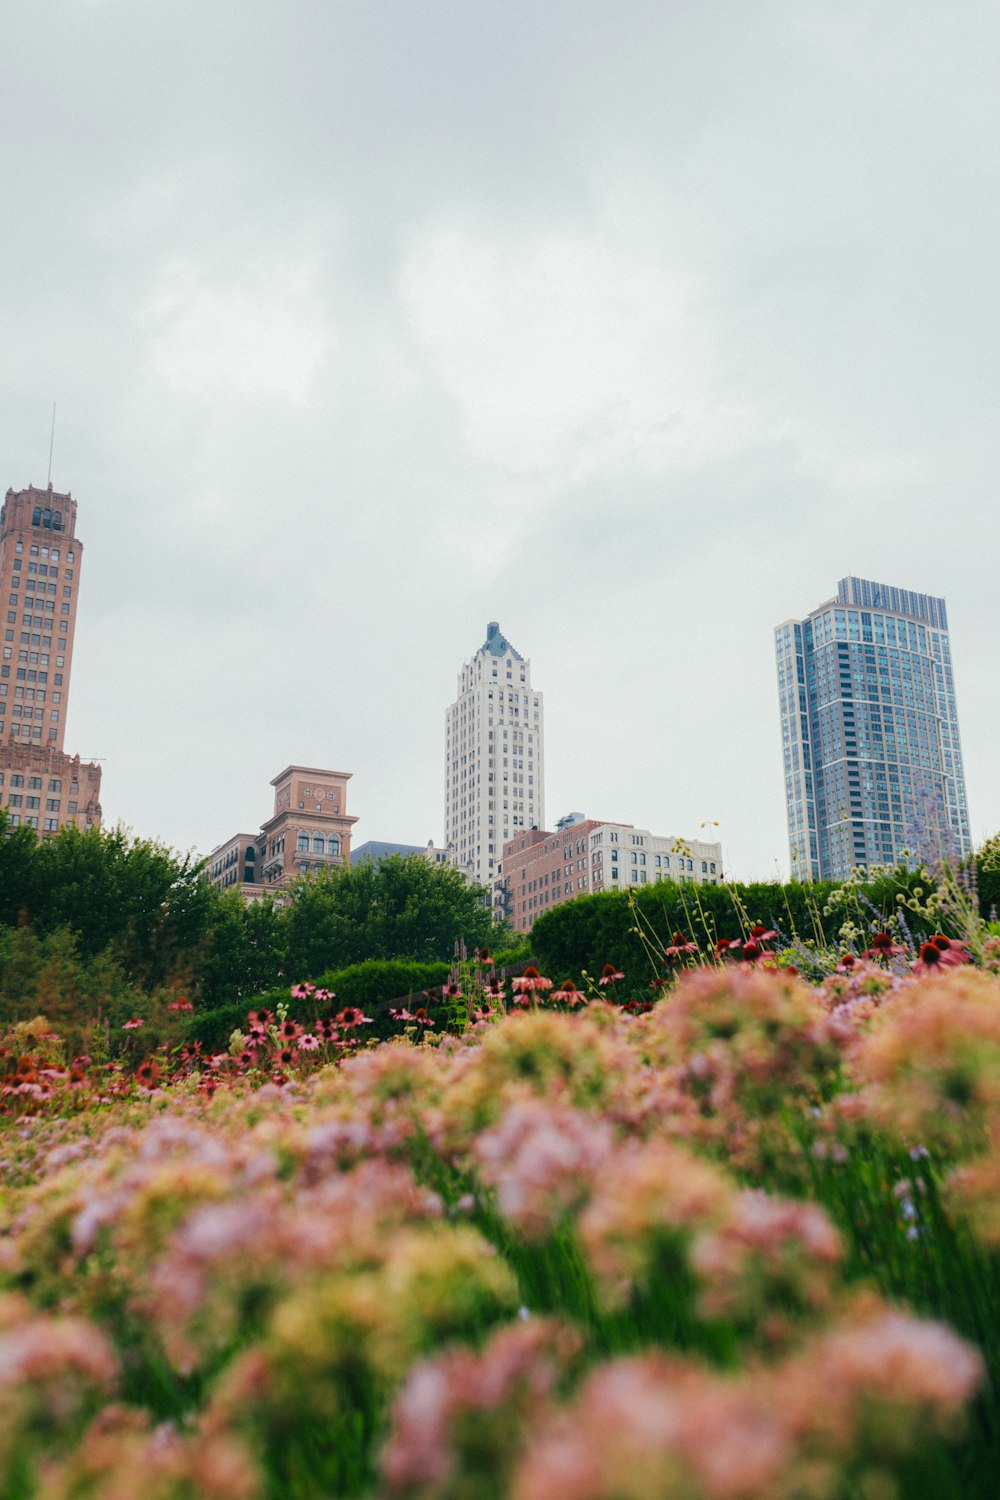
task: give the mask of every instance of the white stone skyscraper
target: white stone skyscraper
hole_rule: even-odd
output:
[[[446,712],[445,842],[451,863],[477,882],[491,888],[500,874],[503,843],[521,829],[544,826],[544,722],[542,694],[531,687],[530,663],[511,646],[495,621],[488,624],[486,640],[458,675],[458,697]]]
[[[853,868],[894,864],[908,852],[922,859],[965,856],[971,844],[945,600],[850,575],[839,582],[837,595],[800,620],[787,620],[775,631],[792,880],[846,879]]]

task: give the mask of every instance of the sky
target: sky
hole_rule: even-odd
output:
[[[1000,13],[994,4],[869,0],[224,0],[5,0],[1,13],[0,480],[16,489],[47,482],[52,404],[57,403],[52,483],[77,498],[84,553],[66,748],[103,761],[104,820],[200,853],[271,815],[271,778],[291,762],[347,771],[356,838],[423,844],[443,837],[444,722],[459,671],[497,619],[545,696],[547,825],[571,809],[684,837],[718,836],[731,875],[763,879],[788,871],[773,626],[817,607],[848,572],[947,598],[974,841],[1000,828],[998,644]]]

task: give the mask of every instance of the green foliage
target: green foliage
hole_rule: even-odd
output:
[[[206,1051],[225,1050],[234,1029],[244,1029],[249,1009],[266,1009],[274,1012],[279,1002],[285,1005],[291,1018],[309,1027],[317,1020],[350,1006],[359,1008],[372,1018],[373,1025],[364,1029],[365,1040],[396,1034],[401,1028],[388,1014],[388,1006],[395,1002],[401,1007],[411,1008],[424,1004],[423,992],[446,984],[450,966],[444,961],[428,964],[403,960],[370,960],[339,970],[333,970],[319,977],[318,987],[332,992],[336,999],[330,1001],[291,997],[286,987],[208,1009],[198,1009],[192,1021],[188,1036],[200,1041]],[[447,1013],[436,1003],[428,1009],[439,1026]]]
[[[145,996],[128,982],[120,965],[107,952],[88,957],[81,956],[74,935],[64,927],[42,936],[25,926],[0,931],[0,1021],[8,1025],[42,1013],[62,1031],[84,1014],[95,1014],[99,1009],[114,1020],[123,1020],[141,1008]]]
[[[1000,912],[1000,831],[985,842],[975,854],[980,909],[984,917],[989,918],[993,912]]]
[[[33,860],[39,840],[34,831],[26,825],[12,827],[8,813],[0,809],[0,925],[14,926],[22,916],[29,887],[29,879]]]
[[[1000,871],[1000,831],[984,842],[975,855],[977,866],[980,873]]]
[[[336,994],[336,1009],[346,1006],[372,1007],[384,1002],[404,1000],[447,982],[450,966],[447,962],[425,963],[402,960],[369,960],[339,970],[331,971],[320,978],[319,986]]]
[[[235,890],[218,895],[214,913],[207,934],[200,969],[200,992],[204,1005],[209,1008],[251,1003],[254,996],[279,987],[287,978],[284,953],[283,909],[269,897],[248,903]]]
[[[246,999],[230,1001],[223,1005],[207,1009],[197,1008],[191,1019],[187,1032],[187,1039],[200,1042],[205,1053],[227,1050],[233,1030],[245,1030],[249,1011],[265,1009],[274,1013],[279,1002],[287,1006],[291,1017],[302,1022],[315,1020],[312,1007],[303,1006],[301,1002],[289,1002],[288,988],[280,988]]]
[[[291,884],[291,899],[284,915],[287,970],[302,979],[371,959],[406,958],[429,962],[451,959],[456,941],[463,939],[469,947],[488,945],[494,932],[490,909],[482,902],[482,893],[451,866],[433,865],[419,855],[394,856],[378,861],[367,861],[305,876]]]
[[[129,979],[148,988],[162,983],[196,962],[218,904],[220,894],[202,876],[202,864],[189,855],[179,856],[156,841],[138,839],[123,828],[80,830],[69,824],[50,837],[40,840],[28,829],[9,830],[7,816],[0,816],[0,918],[7,926],[23,921],[41,936],[63,929],[73,932],[80,955],[88,958],[110,949]]]
[[[627,980],[648,982],[650,969],[647,945],[636,926],[652,931],[666,945],[674,932],[681,932],[708,951],[720,940],[744,938],[752,923],[776,929],[786,941],[836,946],[844,922],[852,922],[868,931],[879,913],[885,922],[898,910],[898,898],[919,887],[921,878],[915,871],[899,870],[865,884],[838,886],[828,881],[810,884],[769,882],[702,886],[664,881],[629,892],[610,891],[581,897],[541,914],[531,930],[531,945],[536,962],[544,973],[559,981],[583,970],[596,977],[607,962],[624,971]],[[629,895],[634,896],[635,910],[630,907]]]

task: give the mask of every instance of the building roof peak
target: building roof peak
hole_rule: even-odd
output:
[[[508,654],[520,661],[524,659],[505,637],[500,629],[499,623],[491,620],[487,625],[486,639],[479,652],[499,657]]]

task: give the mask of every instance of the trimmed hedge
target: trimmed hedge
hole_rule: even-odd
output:
[[[669,944],[673,932],[682,932],[705,950],[721,938],[736,939],[745,933],[744,920],[776,929],[786,942],[798,936],[810,942],[836,943],[838,930],[849,911],[826,918],[822,913],[837,885],[829,881],[807,884],[768,882],[711,886],[664,881],[634,889],[635,912],[629,907],[629,892],[612,891],[582,896],[539,915],[531,931],[531,947],[541,971],[558,983],[585,970],[595,980],[607,962],[624,972],[627,988],[647,986],[652,976],[649,955],[636,927],[649,928],[658,948]],[[852,915],[874,921],[876,911],[886,918],[897,910],[897,894],[927,882],[914,872],[898,871],[891,876],[853,889]]]
[[[354,1005],[373,1017],[373,1025],[365,1028],[366,1035],[381,1037],[397,1032],[400,1028],[388,1015],[389,1004],[421,996],[423,991],[441,986],[447,982],[450,966],[445,962],[428,963],[400,960],[370,960],[343,969],[327,972],[317,982],[317,987],[333,991],[336,1000],[318,1004],[310,999],[291,1000],[288,988],[276,989],[246,1001],[234,1002],[193,1016],[188,1035],[189,1040],[199,1040],[206,1051],[226,1050],[233,1030],[245,1028],[248,1011],[264,1008],[273,1012],[279,1002],[286,1005],[292,1018],[307,1026],[321,1017]],[[439,1005],[427,1009],[439,1027],[446,1013]]]
[[[404,960],[369,960],[338,970],[330,971],[320,977],[316,984],[335,993],[337,1011],[348,1005],[364,1007],[419,994],[425,990],[441,986],[447,982],[450,966],[447,962],[423,962]]]

